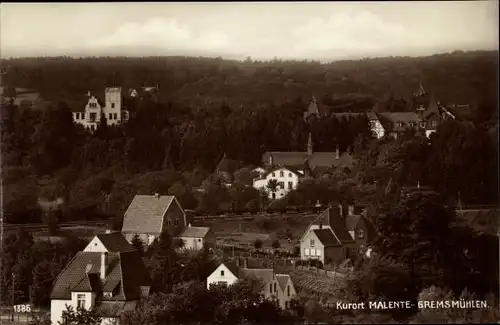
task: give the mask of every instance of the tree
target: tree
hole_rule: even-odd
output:
[[[171,293],[174,282],[174,266],[178,259],[173,242],[172,238],[168,232],[164,231],[160,235],[159,237],[155,239],[148,252],[150,256],[148,265],[151,273],[152,282],[151,291],[159,293],[162,292]]]
[[[277,249],[281,246],[280,245],[279,239],[278,241],[277,239],[273,241],[272,244],[272,248]]]
[[[75,312],[72,306],[67,305],[65,310],[62,312],[62,316],[63,322],[58,322],[59,325],[97,325],[101,323],[101,317],[99,317],[93,309],[88,310],[84,308],[77,308]]]
[[[257,249],[261,249],[263,245],[262,241],[260,239],[256,239],[254,242],[254,247]]]
[[[132,245],[137,251],[142,252],[144,251],[144,245],[143,241],[138,234],[135,234],[132,239],[131,242]]]
[[[274,198],[274,194],[278,189],[278,185],[279,187],[278,181],[275,179],[271,179],[267,182],[266,187],[266,189],[272,193]]]
[[[33,280],[32,288],[30,296],[32,303],[37,306],[48,306],[50,303],[50,294],[52,287],[52,283],[54,279],[51,275],[51,271],[54,266],[52,262],[47,260],[43,260],[35,266],[32,272]]]

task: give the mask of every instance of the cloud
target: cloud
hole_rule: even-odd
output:
[[[124,24],[111,34],[91,41],[87,45],[87,47],[94,48],[135,47],[153,48],[178,51],[197,51],[202,50],[210,51],[222,49],[229,45],[229,40],[226,34],[220,31],[214,30],[209,30],[196,34],[187,24],[182,24],[174,19],[153,18],[141,24],[129,22]]]

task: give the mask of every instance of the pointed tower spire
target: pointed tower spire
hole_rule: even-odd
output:
[[[334,158],[339,159],[340,158],[340,154],[338,145],[337,144],[336,151],[335,150],[336,157]]]
[[[307,148],[307,152],[308,156],[312,156],[313,154],[313,147],[312,136],[311,132],[309,132]]]

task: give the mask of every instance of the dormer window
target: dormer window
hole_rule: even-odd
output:
[[[280,177],[284,177],[284,172],[282,171],[280,171]]]
[[[424,122],[420,122],[420,126],[421,128],[425,128],[426,127],[426,123]]]
[[[112,298],[113,294],[112,292],[104,292],[103,295],[105,298]]]
[[[434,127],[438,126],[437,125],[437,121],[436,120],[432,120],[431,122],[431,126]]]
[[[360,239],[364,238],[364,230],[360,229],[359,229],[357,233],[359,239],[360,237]]]
[[[405,126],[404,125],[404,123],[402,122],[398,122],[398,126],[401,127]]]

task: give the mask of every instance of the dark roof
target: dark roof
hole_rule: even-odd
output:
[[[223,264],[232,272],[234,276],[238,277],[239,273],[239,268],[236,262],[235,261],[232,261],[228,262],[220,263]]]
[[[122,233],[118,232],[114,232],[112,233],[98,234],[97,237],[105,247],[108,252],[120,252],[135,251],[134,247],[126,240]]]
[[[207,235],[210,230],[210,228],[208,227],[189,227],[185,229],[185,230],[179,237],[199,238],[203,238]]]
[[[240,268],[239,270],[238,277],[253,277],[260,280],[265,283],[267,283],[273,280],[274,278],[274,270],[272,269],[258,269]]]
[[[387,131],[388,130],[398,132],[404,131],[408,126],[409,122],[418,123],[420,120],[419,116],[414,112],[386,112],[382,113],[379,113],[379,119],[381,123]],[[403,124],[401,127],[399,124],[401,121]]]
[[[346,152],[339,154],[339,158],[337,159],[337,152],[315,152],[310,156],[308,156],[307,152],[277,152],[267,152],[263,154],[262,160],[264,164],[268,165],[269,156],[273,156],[273,164],[280,166],[293,166],[296,168],[301,168],[298,166],[304,166],[306,158],[311,169],[318,167],[338,167],[342,168],[345,167],[352,168],[355,162],[354,158],[350,154]]]
[[[337,239],[331,229],[314,229],[313,232],[321,243],[325,246],[339,246],[342,244]]]
[[[162,195],[158,196],[152,195],[136,195],[125,212],[123,221],[122,232],[133,233],[148,233],[157,234],[161,233],[163,225],[163,218],[171,204],[178,204],[180,209],[181,208],[174,196]],[[187,223],[185,219],[183,223]]]
[[[239,162],[235,160],[230,159],[224,154],[223,158],[222,158],[217,167],[217,172],[224,172],[233,173],[237,170],[239,166]]]
[[[352,242],[353,240],[349,233],[347,231],[345,221],[343,217],[341,216],[339,207],[330,207],[322,212],[316,219],[313,224],[317,225],[321,224],[330,227],[333,232],[335,236],[341,243],[348,242]]]
[[[346,218],[346,228],[348,231],[352,231],[355,229],[359,222],[362,217],[361,215],[348,215]]]
[[[79,252],[71,259],[63,270],[57,277],[52,288],[51,299],[62,299],[66,300],[71,299],[71,292],[79,290],[88,291],[101,290],[115,288],[119,285],[119,289],[114,297],[108,299],[115,301],[122,301],[139,299],[141,292],[140,286],[149,286],[150,282],[149,275],[139,252],[113,253],[108,253],[108,265],[104,282],[99,278],[101,258],[101,252]]]
[[[473,116],[473,110],[471,106],[472,105],[451,105],[447,107],[447,110],[451,112],[454,115],[456,119],[461,120],[470,120]]]

